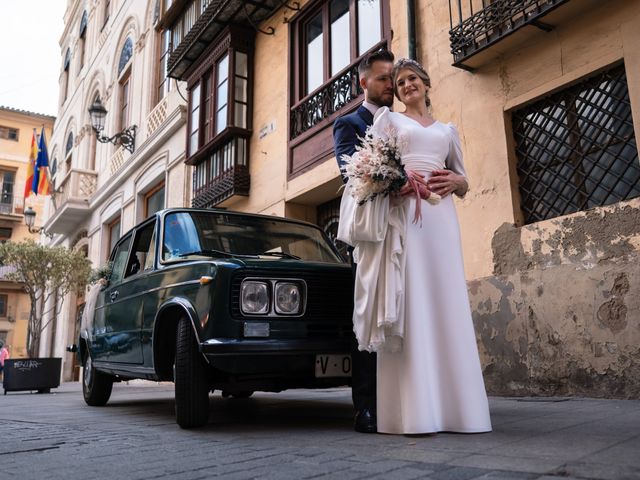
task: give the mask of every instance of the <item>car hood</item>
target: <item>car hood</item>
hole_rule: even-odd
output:
[[[349,270],[352,268],[346,263],[337,263],[315,262],[302,260],[268,257],[244,257],[240,258],[227,259],[224,263],[236,265],[237,267],[264,269],[272,269],[279,270],[283,269],[290,270],[296,270],[323,269],[335,269],[340,270],[345,269]]]

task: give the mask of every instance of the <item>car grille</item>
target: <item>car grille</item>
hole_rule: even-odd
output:
[[[307,297],[305,314],[301,317],[289,318],[277,316],[277,320],[305,321],[309,335],[326,336],[351,332],[351,320],[353,308],[353,278],[350,270],[328,272],[306,271],[276,271],[243,270],[232,277],[231,298],[231,316],[236,319],[245,319],[240,310],[240,287],[243,280],[248,277],[256,277],[268,279],[287,278],[303,279],[307,285]]]

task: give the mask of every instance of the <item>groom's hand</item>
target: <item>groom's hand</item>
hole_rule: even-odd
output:
[[[463,196],[468,190],[468,185],[465,177],[457,174],[449,170],[434,170],[431,177],[427,182],[427,187],[433,192],[443,197],[451,193],[455,193],[459,196]]]

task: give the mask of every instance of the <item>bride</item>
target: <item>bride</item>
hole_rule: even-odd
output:
[[[416,200],[415,187],[407,185],[399,192],[402,196],[391,201],[404,209],[402,217],[411,218],[416,201],[420,202],[421,222],[404,222],[401,242],[404,256],[399,284],[402,324],[401,348],[379,348],[377,360],[377,399],[378,433],[419,434],[445,431],[471,433],[492,431],[488,403],[480,365],[464,273],[459,226],[452,195],[464,196],[468,188],[457,129],[452,125],[438,122],[429,113],[429,98],[430,80],[424,68],[414,60],[402,59],[394,65],[393,78],[396,97],[406,106],[403,113],[392,112],[386,107],[379,109],[372,127],[374,132],[395,131],[403,140],[402,162],[417,180],[421,199]],[[381,284],[365,279],[357,283],[364,298],[377,298]],[[433,192],[442,197],[438,203],[425,201]],[[356,288],[356,313],[358,309],[359,296]]]

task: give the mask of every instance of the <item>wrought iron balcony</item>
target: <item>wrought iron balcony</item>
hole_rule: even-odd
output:
[[[23,207],[23,199],[8,192],[0,194],[0,219],[5,220],[22,221]]]
[[[362,92],[359,82],[358,67],[356,63],[342,74],[316,91],[307,96],[291,109],[290,118],[290,125],[291,139],[295,138],[326,119],[349,103],[357,98]]]
[[[192,201],[192,206],[198,208],[208,208],[218,206],[235,195],[248,196],[250,187],[250,178],[248,166],[242,165],[235,165],[225,171],[203,187],[194,192],[194,197]]]
[[[451,49],[454,59],[454,66],[465,69],[472,69],[479,65],[479,59],[474,57],[526,26],[532,26],[545,31],[551,31],[553,27],[548,20],[554,21],[558,18],[551,19],[546,17],[544,24],[541,19],[548,16],[556,9],[571,0],[471,0],[467,3],[460,0],[449,0],[450,20],[450,41]],[[585,1],[573,2],[575,8],[585,8]]]
[[[78,223],[89,213],[89,202],[97,187],[97,172],[88,170],[76,169],[71,169],[66,175],[56,189],[52,198],[55,211],[45,225],[45,229],[51,233],[67,233],[76,228]]]
[[[11,281],[6,279],[7,276],[15,273],[16,271],[16,267],[12,265],[3,265],[1,266],[0,267],[0,281]]]
[[[279,9],[283,7],[293,10],[298,10],[299,6],[292,6],[282,0],[211,0],[203,11],[197,8],[197,2],[182,0],[173,2],[161,19],[161,25],[172,30],[172,42],[173,48],[170,54],[167,68],[168,76],[177,79],[185,79],[185,73],[190,69],[226,26],[233,25],[251,27],[262,33],[273,34],[275,30],[271,27],[266,31],[260,29],[259,24],[274,14]]]

